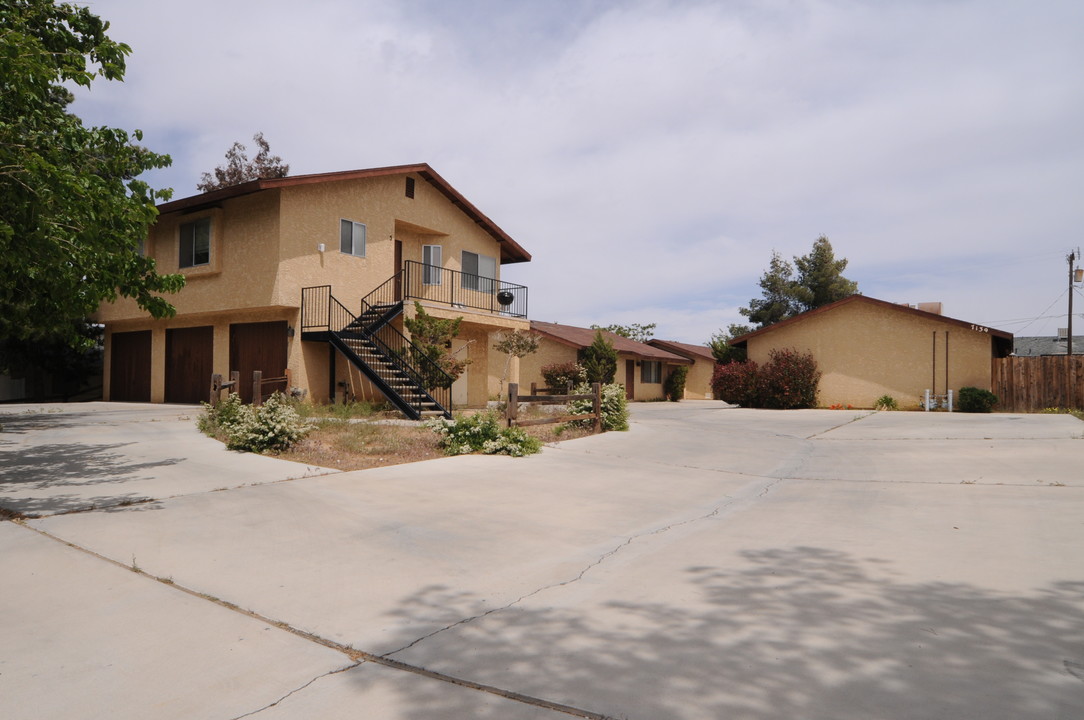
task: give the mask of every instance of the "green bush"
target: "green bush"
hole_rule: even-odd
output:
[[[286,450],[300,440],[311,429],[298,413],[289,399],[277,391],[258,408],[242,404],[239,394],[232,393],[215,408],[205,404],[204,413],[197,422],[199,429],[206,434],[223,439],[228,449],[258,453]]]
[[[667,399],[674,402],[678,402],[684,398],[684,394],[689,367],[686,365],[679,365],[670,373],[665,382],[664,389]]]
[[[501,454],[519,457],[539,452],[541,448],[541,441],[527,434],[522,428],[502,428],[499,415],[494,412],[482,412],[449,420],[437,417],[423,424],[441,436],[439,444],[446,455],[457,455],[474,453],[493,454]]]
[[[958,409],[963,412],[976,413],[988,413],[992,411],[993,406],[997,404],[998,400],[997,396],[989,391],[973,387],[962,387],[958,394]]]
[[[548,388],[563,394],[567,388],[577,385],[586,381],[587,377],[586,371],[582,365],[574,362],[547,364],[541,368],[541,374]]]
[[[625,387],[620,384],[613,383],[601,386],[601,426],[604,431],[627,431],[629,427],[629,418],[627,397]],[[573,415],[586,414],[593,412],[593,400],[589,399],[571,401],[568,405],[568,412]],[[593,394],[593,389],[590,384],[582,384],[573,389],[573,394]],[[576,426],[585,427],[590,426],[591,420],[572,421]]]
[[[618,354],[610,340],[603,336],[601,331],[597,330],[593,343],[581,351],[582,357],[582,364],[586,372],[586,382],[591,383],[598,382],[604,384],[613,383],[617,368]]]
[[[874,406],[876,410],[894,411],[898,410],[898,404],[892,396],[886,394],[878,398]]]

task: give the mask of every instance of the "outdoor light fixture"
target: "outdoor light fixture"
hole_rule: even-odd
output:
[[[288,325],[286,331],[287,337],[292,338],[295,336],[295,328],[292,326]]]
[[[514,294],[508,290],[503,290],[497,293],[497,300],[499,304],[506,307],[514,302],[515,298]]]

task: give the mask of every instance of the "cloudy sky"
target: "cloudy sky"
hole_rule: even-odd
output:
[[[156,187],[173,187],[175,199],[193,194],[201,173],[220,164],[229,145],[261,131],[296,174],[427,162],[535,256],[531,263],[505,267],[503,278],[530,286],[532,318],[578,325],[656,322],[658,337],[698,343],[741,317],[737,309],[759,294],[758,281],[775,249],[787,258],[807,253],[816,237],[826,234],[864,295],[900,302],[942,301],[949,316],[1023,335],[1052,334],[1067,323],[1068,253],[1084,243],[1084,4],[1077,0],[499,0],[188,0],[184,3],[96,0],[90,7],[112,24],[110,36],[133,47],[125,83],[100,82],[74,105],[86,122],[143,130],[145,145],[173,156],[173,167],[145,177]],[[1084,295],[1078,288],[1074,308],[1078,332],[1084,332]]]

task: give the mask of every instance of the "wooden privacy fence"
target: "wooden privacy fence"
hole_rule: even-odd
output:
[[[1034,412],[1053,407],[1084,409],[1084,355],[1069,356],[1009,357],[993,359],[991,389],[999,400],[995,410],[1005,412]]]
[[[601,428],[601,383],[592,384],[592,393],[575,395],[571,394],[558,395],[552,394],[542,394],[520,395],[518,383],[509,383],[509,396],[505,416],[508,426],[524,426],[537,425],[587,419],[592,419],[594,432],[599,432]],[[593,400],[592,413],[573,415],[556,415],[552,417],[520,420],[518,414],[520,403],[529,402],[544,404],[565,404],[574,400]],[[532,383],[532,393],[549,392],[546,388],[539,388]]]

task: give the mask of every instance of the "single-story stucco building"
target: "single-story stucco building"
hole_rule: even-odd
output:
[[[625,385],[628,400],[655,400],[665,398],[664,381],[676,366],[693,364],[690,360],[677,354],[603,330],[602,335],[612,343],[618,354],[618,363],[615,382]],[[530,328],[543,337],[538,351],[519,360],[519,381],[525,389],[533,382],[542,387],[546,385],[541,372],[543,366],[557,363],[578,362],[580,352],[591,345],[595,339],[597,330],[548,322],[530,321]]]
[[[730,344],[747,349],[748,359],[759,364],[767,362],[772,350],[791,349],[812,354],[822,374],[817,403],[822,406],[843,405],[872,408],[880,397],[890,395],[901,409],[920,406],[926,390],[937,396],[969,386],[991,390],[992,359],[1010,355],[1014,341],[1011,333],[858,294],[732,339]]]

